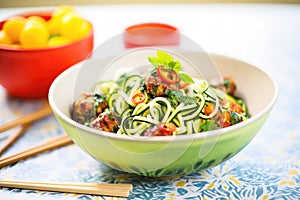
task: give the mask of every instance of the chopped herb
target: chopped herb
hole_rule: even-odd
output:
[[[198,102],[198,99],[196,98],[191,97],[187,96],[184,96],[182,92],[180,91],[178,91],[166,89],[165,92],[166,95],[170,98],[174,100],[178,100],[176,101],[187,104],[194,104]]]
[[[106,101],[107,101],[107,97],[105,95],[97,93],[95,93],[94,92],[93,97],[95,101],[94,106],[94,115],[97,115],[97,111],[100,104]]]
[[[217,126],[214,120],[206,120],[200,125],[201,131],[202,132],[211,130],[215,130],[217,127]]]
[[[151,95],[154,97],[156,97],[156,93],[157,93],[158,86],[154,86],[156,85],[152,86]]]
[[[230,81],[226,79],[225,79],[223,83],[223,84],[226,88],[230,86]]]
[[[232,124],[236,124],[240,122],[242,119],[240,115],[238,113],[229,111],[230,113],[230,122],[231,120]]]
[[[107,100],[107,97],[104,95],[96,93],[94,93],[93,96],[94,100],[99,103],[103,102]]]

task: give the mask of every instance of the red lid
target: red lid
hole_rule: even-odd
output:
[[[139,24],[131,26],[125,29],[123,37],[125,47],[128,48],[147,46],[174,46],[179,45],[180,37],[179,30],[175,27],[167,24],[157,23],[141,23],[143,24]]]

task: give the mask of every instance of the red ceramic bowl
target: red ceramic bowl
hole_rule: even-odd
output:
[[[93,30],[91,34],[80,40],[66,45],[54,47],[34,49],[23,49],[15,47],[3,46],[0,45],[0,83],[10,95],[22,98],[43,98],[47,97],[50,86],[54,79],[62,72],[71,66],[89,57],[93,49]],[[34,15],[36,16],[40,16],[47,20],[51,17],[51,12],[32,12],[30,13],[20,14],[25,17]],[[5,21],[1,21],[0,25],[1,30]]]
[[[180,35],[178,29],[175,27],[167,24],[159,23],[140,23],[142,24],[137,24],[129,27],[125,29],[123,34],[124,44],[126,48],[142,47],[147,46],[175,46],[179,45],[180,39]]]

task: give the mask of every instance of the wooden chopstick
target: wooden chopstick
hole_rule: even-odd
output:
[[[72,143],[72,140],[66,135],[61,135],[63,136],[59,136],[56,138],[51,140],[44,143],[28,149],[22,152],[0,159],[0,168],[17,162],[36,155],[43,152],[47,151],[64,146]]]
[[[23,124],[19,130],[10,137],[7,140],[0,148],[0,155],[2,155],[6,149],[12,145],[23,133],[27,130],[30,125],[31,124]]]
[[[31,182],[17,181],[13,181],[1,180],[0,183],[0,187],[4,187],[17,188],[33,190],[52,191],[56,192],[75,193],[89,194],[98,195],[112,196],[127,197],[129,196],[129,192],[132,191],[132,185],[130,184],[121,184],[99,183],[77,183],[65,182],[60,183],[42,182]]]
[[[52,109],[50,107],[48,103],[47,104],[38,110],[31,113],[27,115],[21,117],[13,121],[7,123],[0,126],[0,133],[10,129],[19,125],[25,124],[31,122],[32,122],[41,118],[49,115],[52,113]]]

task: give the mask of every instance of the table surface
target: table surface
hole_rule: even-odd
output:
[[[300,87],[298,83],[300,72],[300,5],[228,4],[175,5],[123,5],[81,6],[75,7],[81,14],[92,22],[95,28],[95,46],[99,45],[106,40],[113,36],[121,33],[128,26],[136,23],[153,21],[171,24],[179,28],[182,34],[197,42],[206,52],[221,54],[239,59],[257,66],[273,76],[279,87],[279,96],[276,104],[270,116],[263,127],[249,145],[233,158],[218,166],[178,178],[161,180],[142,177],[117,171],[109,168],[85,154],[81,149],[74,145],[67,146],[32,157],[13,165],[0,169],[0,179],[31,181],[67,181],[90,182],[133,183],[133,190],[130,194],[129,199],[276,199],[300,199],[300,113],[297,105],[300,101]],[[23,150],[64,133],[54,116],[48,116],[33,124],[15,144],[4,153],[3,157]],[[42,100],[22,100],[9,97],[0,85],[0,125],[36,109],[42,104]],[[65,200],[78,199],[120,199],[110,197],[49,192],[1,188],[0,193],[0,199],[61,199]],[[0,19],[27,10],[36,10],[42,8],[1,8],[0,13]],[[18,129],[14,128],[3,135],[8,135]],[[6,139],[2,136],[0,140],[0,146]]]

